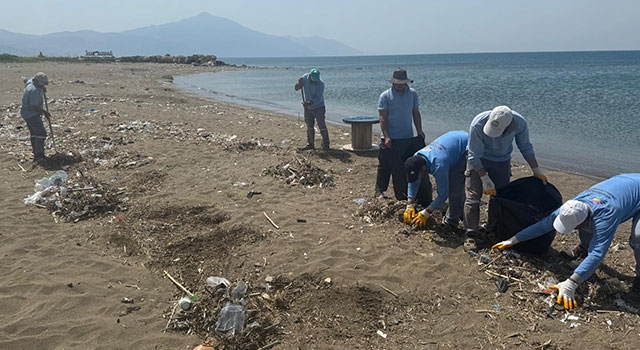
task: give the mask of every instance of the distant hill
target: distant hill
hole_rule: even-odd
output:
[[[31,35],[14,33],[0,29],[0,52],[22,56],[35,56],[41,52],[46,56],[82,56],[86,50],[112,51],[115,56],[158,55],[170,54],[175,55],[211,54],[221,57],[287,57],[310,56],[345,56],[362,54],[363,53],[340,42],[319,37],[301,38],[278,36],[257,32],[225,18],[214,16],[208,13],[201,14],[173,23],[151,26],[115,33],[103,33],[91,31],[62,32],[45,35]]]

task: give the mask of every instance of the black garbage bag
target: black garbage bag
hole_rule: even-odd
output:
[[[497,195],[490,199],[488,211],[488,226],[498,237],[500,241],[508,239],[520,231],[546,217],[562,205],[562,196],[555,186],[550,183],[545,184],[539,179],[533,176],[515,180],[497,191]],[[534,239],[517,244],[512,248],[518,251],[535,254],[547,253],[555,236],[556,231],[552,230]]]

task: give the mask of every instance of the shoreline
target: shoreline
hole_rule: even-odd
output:
[[[205,91],[200,88],[190,88],[185,85],[177,86],[174,82],[174,86],[184,92],[192,95],[198,98],[202,98],[216,102],[227,103],[256,109],[281,114],[293,118],[302,119],[301,114],[302,110],[295,115],[293,111],[285,107],[271,107],[265,104],[263,100],[258,103],[252,103],[250,99],[229,95],[220,91]],[[553,155],[545,157],[544,153],[542,158],[536,151],[537,158],[542,168],[554,171],[562,172],[601,181],[614,175],[606,175],[603,171],[598,172],[593,169],[591,174],[576,167],[565,166],[561,167],[562,162],[553,160]],[[331,125],[342,128],[344,128],[350,133],[350,126],[341,121],[332,119],[328,116],[326,122]],[[526,163],[515,146],[512,155],[512,163],[519,165],[526,164]],[[373,127],[374,145],[380,135],[380,129],[377,123]],[[440,134],[428,136],[425,142],[427,144],[435,139],[441,134],[451,130],[441,131]],[[187,74],[181,75],[184,77],[191,75],[203,74],[202,72],[191,74]],[[537,148],[534,142],[534,150]],[[551,158],[544,162],[547,157]],[[251,66],[247,69],[253,69]]]

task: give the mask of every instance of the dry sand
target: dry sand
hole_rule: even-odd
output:
[[[621,226],[601,269],[578,289],[581,307],[568,320],[566,312],[548,305],[550,297],[538,293],[549,278],[564,280],[573,268],[558,258],[558,251],[574,246],[577,236],[558,236],[547,256],[506,255],[488,266],[462,250],[460,232],[445,229],[432,222],[427,230],[415,231],[400,222],[403,204],[372,199],[377,160],[375,154],[340,151],[339,146],[350,143],[349,126],[330,125],[332,151],[296,152],[304,144],[304,125],[295,118],[246,107],[203,99],[177,90],[162,76],[194,73],[222,68],[151,64],[4,64],[0,69],[0,201],[0,265],[4,266],[0,283],[0,349],[192,349],[203,342],[225,349],[350,349],[531,348],[538,349],[605,348],[636,349],[640,347],[639,317],[633,307],[615,304],[620,294],[628,289],[634,270],[633,254],[627,243],[629,223]],[[28,133],[19,113],[23,78],[39,71],[47,72],[51,83],[47,89],[58,153],[47,151],[55,159],[48,168],[32,167]],[[230,340],[212,331],[226,297],[205,284],[208,276],[226,277],[234,287],[240,279],[249,285],[245,301],[247,320],[244,331]],[[60,207],[24,205],[23,198],[34,193],[34,182],[61,169],[68,173],[69,200]],[[549,170],[549,178],[567,199],[598,180]],[[165,275],[164,270],[201,299],[187,313],[174,307],[185,293]],[[499,274],[507,277],[511,283],[506,293],[498,293],[495,282]],[[514,178],[530,175],[525,167],[514,165]],[[480,253],[493,259],[501,256],[484,246]]]

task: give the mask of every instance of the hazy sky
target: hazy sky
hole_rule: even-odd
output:
[[[232,20],[250,29],[274,35],[317,36],[337,40],[367,54],[391,54],[537,51],[610,50],[640,50],[640,0],[381,0],[169,0],[0,0],[0,29],[27,34],[46,34],[64,31],[91,30],[101,32],[115,32],[147,26],[173,22],[205,12]]]

